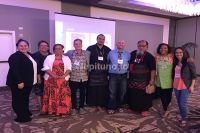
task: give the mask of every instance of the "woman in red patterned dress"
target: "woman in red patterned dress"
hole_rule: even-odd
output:
[[[45,73],[44,80],[45,78],[44,87],[44,92],[42,108],[42,112],[55,115],[60,115],[65,116],[65,115],[70,113],[71,107],[71,94],[68,82],[69,78],[69,74],[71,70],[71,63],[70,59],[66,56],[63,55],[63,50],[64,46],[60,44],[55,44],[53,48],[54,54],[52,55],[47,56],[47,57],[44,62],[43,67],[43,71],[45,71]]]

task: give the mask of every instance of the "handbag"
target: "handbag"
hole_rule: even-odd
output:
[[[148,94],[151,94],[155,92],[155,85],[149,85],[151,84],[147,85],[146,90],[145,88],[145,92]]]

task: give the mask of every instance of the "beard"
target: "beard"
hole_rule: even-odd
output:
[[[143,55],[145,51],[143,51],[137,50],[136,55]]]

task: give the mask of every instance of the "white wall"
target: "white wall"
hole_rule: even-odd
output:
[[[98,8],[94,7],[91,7],[91,17],[104,18],[114,19],[121,20],[137,22],[152,24],[163,25],[163,41],[164,43],[168,43],[169,33],[169,22],[170,20],[168,19],[156,17],[144,15],[135,14],[133,13],[129,13],[118,11],[111,10],[107,9]]]
[[[61,1],[51,0],[0,0],[0,4],[5,5],[17,6],[21,7],[25,7],[38,9],[49,10],[50,25],[49,29],[50,31],[49,35],[50,33],[50,44],[54,44],[55,42],[55,34],[54,21],[55,19],[54,12],[61,13]]]

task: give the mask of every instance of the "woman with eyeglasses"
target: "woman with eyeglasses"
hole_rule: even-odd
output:
[[[186,127],[187,125],[187,102],[189,94],[189,92],[193,93],[196,80],[196,70],[194,62],[189,56],[189,53],[182,48],[181,47],[177,47],[179,48],[176,48],[174,54],[173,73],[172,75],[174,80],[173,82],[173,86],[177,101],[181,117],[180,122],[180,126],[182,127]]]
[[[171,53],[170,47],[168,44],[162,43],[158,45],[157,52],[157,53],[155,57],[156,61],[156,69],[157,73],[156,78],[156,86],[157,91],[159,94],[162,104],[163,109],[160,113],[162,117],[167,117],[169,113],[168,108],[169,105],[171,101],[172,97],[172,81],[173,83],[172,76],[173,59],[173,55]]]

